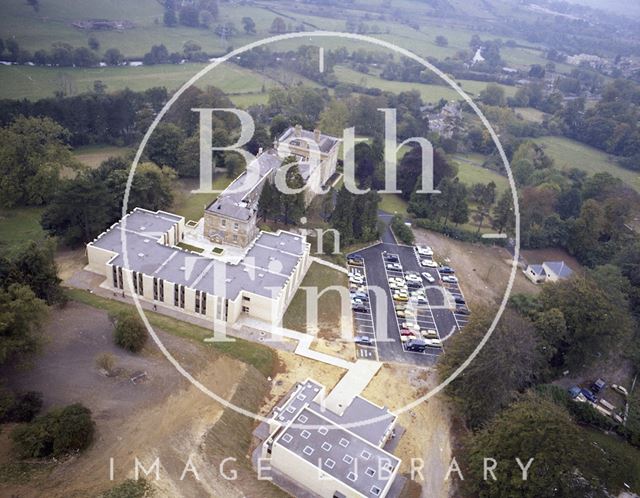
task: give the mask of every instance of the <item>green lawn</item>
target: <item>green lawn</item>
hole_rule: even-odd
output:
[[[73,150],[73,154],[76,159],[85,165],[92,169],[97,168],[102,162],[110,157],[119,157],[124,156],[133,149],[126,147],[121,147],[106,145],[91,145],[78,147]]]
[[[40,224],[40,220],[43,210],[40,208],[16,208],[14,209],[0,209],[0,250],[3,255],[9,254],[18,249],[24,244],[30,241],[39,241],[45,238],[45,233]]]
[[[151,325],[174,335],[194,340],[200,343],[205,344],[227,355],[253,366],[266,376],[272,375],[276,359],[276,353],[268,347],[241,339],[235,339],[235,342],[218,342],[202,343],[203,339],[212,336],[212,329],[207,329],[151,311],[145,311]],[[133,309],[133,305],[123,303],[118,301],[107,299],[81,289],[65,289],[70,299],[104,310],[110,313],[115,313]]]
[[[405,91],[418,90],[424,102],[436,102],[443,98],[447,100],[457,100],[461,99],[460,95],[453,89],[448,86],[394,81],[386,80],[371,74],[364,74],[345,66],[339,66],[334,67],[337,79],[346,83],[355,84],[371,88],[378,88],[384,91],[388,91],[397,93]],[[468,80],[460,80],[458,82],[463,90],[472,97],[477,95],[486,87],[488,83]],[[504,89],[507,96],[515,94],[516,89],[505,85],[501,85]]]
[[[174,204],[169,211],[184,217],[187,221],[191,220],[196,221],[203,217],[204,208],[215,200],[218,194],[198,193],[190,192],[198,188],[198,184],[196,180],[177,180],[174,192]],[[234,180],[223,173],[219,174],[214,178],[213,187],[214,190],[223,190]]]
[[[317,288],[319,292],[330,286],[342,286],[346,287],[348,283],[346,275],[333,269],[314,262],[310,267],[304,279],[286,311],[283,319],[283,323],[285,327],[307,333],[307,292],[303,289],[306,287]],[[318,309],[318,320],[319,334],[328,334],[333,336],[340,331],[340,310],[341,302],[339,293],[335,291],[330,291],[319,298],[317,305]]]
[[[542,123],[545,116],[545,113],[536,109],[529,107],[517,107],[519,108],[514,108],[514,112],[525,120],[534,122],[538,123]]]
[[[451,159],[458,167],[458,178],[464,183],[470,186],[476,183],[488,183],[492,181],[496,184],[498,192],[501,192],[508,188],[508,179],[504,176],[492,170],[482,167],[485,158],[480,154],[472,154],[454,154]]]
[[[638,173],[622,168],[616,164],[614,156],[611,156],[602,151],[576,141],[561,137],[549,136],[533,140],[543,146],[547,154],[554,159],[556,168],[566,170],[574,167],[585,171],[590,174],[602,172],[607,172],[621,179],[636,190],[640,191],[640,176]]]
[[[406,215],[407,211],[408,203],[397,194],[380,194],[381,200],[379,205],[379,209],[388,213],[393,214],[399,214]]]

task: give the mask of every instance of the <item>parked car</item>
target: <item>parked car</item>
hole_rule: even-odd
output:
[[[431,247],[427,246],[416,246],[415,249],[418,254],[422,256],[431,256],[433,255],[433,251]]]
[[[465,315],[469,315],[470,313],[468,309],[466,307],[462,306],[456,306],[455,311],[456,314]]]
[[[571,398],[576,398],[580,393],[581,395],[581,388],[577,386],[574,386],[567,390]]]
[[[396,262],[392,262],[394,263],[388,263],[386,266],[388,270],[397,271],[402,271],[402,266],[398,263]]]
[[[411,273],[406,273],[405,276],[405,280],[408,282],[412,281],[415,282],[421,283],[421,279],[419,275]]]
[[[442,341],[439,339],[426,339],[424,340],[427,346],[431,347],[442,348]]]
[[[349,282],[360,285],[364,283],[364,279],[362,276],[353,274],[349,276]]]
[[[367,345],[372,345],[373,343],[373,339],[368,336],[361,335],[355,337],[354,341],[356,344]]]
[[[396,293],[393,295],[393,299],[397,301],[408,301],[409,297],[406,293],[402,292],[398,292],[400,293]]]
[[[398,256],[397,255],[384,253],[384,259],[389,262],[398,262],[399,260]]]
[[[406,329],[415,330],[419,331],[420,329],[419,325],[415,324],[417,323],[407,322],[406,321],[401,324],[401,328]]]
[[[436,268],[439,266],[438,265],[434,260],[430,259],[424,259],[420,261],[421,265],[421,266],[426,267]]]
[[[353,299],[359,299],[364,302],[368,302],[369,300],[368,295],[364,292],[356,292],[354,293],[350,293],[350,297]]]
[[[585,396],[586,399],[593,403],[597,403],[598,398],[595,395],[591,390],[584,388],[581,389],[581,394]]]
[[[606,408],[611,411],[615,410],[615,406],[603,398],[600,398],[599,401],[600,404]]]
[[[418,297],[414,297],[416,303],[422,305],[426,304],[428,303],[426,298],[423,296],[416,296]]]
[[[435,278],[429,273],[427,272],[423,272],[421,275],[426,281],[430,283],[434,283],[435,282]]]
[[[591,387],[592,392],[597,393],[604,389],[606,387],[606,383],[603,379],[599,378],[592,383],[590,387]]]
[[[616,384],[612,384],[612,389],[613,389],[624,396],[628,396],[628,392],[627,389],[622,386]]]
[[[463,297],[459,296],[456,296],[455,295],[454,300],[456,304],[460,304],[462,305],[466,304],[466,302]]]
[[[446,283],[458,283],[458,281],[457,277],[453,276],[445,275],[441,277],[441,280]]]
[[[400,335],[403,336],[408,336],[415,335],[415,331],[405,328],[401,328],[400,331]]]
[[[426,348],[427,345],[425,341],[421,339],[411,339],[406,343],[405,347],[408,351],[419,352],[424,352]]]
[[[437,331],[432,329],[424,329],[420,331],[420,332],[423,338],[426,338],[437,339],[438,337]]]
[[[367,307],[363,304],[353,304],[352,306],[352,310],[355,312],[362,313],[366,313],[369,311]]]
[[[422,284],[423,283],[419,282],[410,281],[409,283],[408,281],[407,287],[410,289],[420,289],[422,288]]]
[[[405,282],[405,280],[401,277],[397,277],[391,276],[393,277],[389,277],[388,280],[389,284],[394,283],[400,284],[404,284]]]
[[[442,274],[454,274],[455,272],[456,271],[452,268],[448,266],[443,266],[438,269],[438,271]]]
[[[347,262],[349,265],[358,266],[363,266],[364,262],[364,260],[361,256],[357,256],[353,255],[354,256],[350,256],[347,258]]]

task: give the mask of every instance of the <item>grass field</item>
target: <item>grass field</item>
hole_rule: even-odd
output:
[[[406,215],[407,211],[408,203],[397,194],[380,194],[381,200],[379,205],[379,209],[388,213],[393,214],[399,214]]]
[[[190,220],[196,221],[203,217],[204,207],[210,204],[216,199],[218,194],[214,193],[192,193],[192,190],[198,189],[198,181],[193,179],[177,179],[174,191],[174,204],[169,211],[184,217],[187,221]],[[213,186],[213,190],[223,190],[234,180],[223,173],[217,173],[214,179]]]
[[[76,159],[86,166],[93,169],[97,168],[102,162],[110,157],[121,157],[133,150],[127,147],[121,147],[106,145],[91,145],[78,147],[73,150],[73,154]]]
[[[483,167],[484,157],[480,154],[471,154],[456,154],[452,156],[452,160],[458,167],[458,178],[464,183],[470,186],[476,183],[488,183],[492,181],[496,184],[499,193],[508,188],[508,179],[496,172]]]
[[[636,190],[640,191],[640,175],[635,172],[622,168],[616,164],[615,158],[597,149],[573,140],[561,137],[549,136],[534,140],[543,146],[547,154],[554,159],[556,168],[566,170],[574,167],[585,171],[590,174],[602,172],[607,172],[621,179]]]
[[[333,286],[347,287],[347,275],[317,263],[312,263],[300,286],[285,313],[283,323],[285,327],[304,332],[308,332],[307,313],[307,293],[303,288],[308,287],[317,288],[319,292],[328,287]],[[335,311],[341,309],[340,294],[336,291],[329,291],[318,299],[318,334],[324,337],[332,336],[336,337],[336,333],[340,334],[340,314]]]
[[[534,122],[538,123],[542,123],[545,116],[545,113],[536,109],[529,107],[524,108],[520,107],[521,108],[514,108],[514,112],[525,120]]]
[[[4,255],[10,254],[30,241],[42,241],[45,237],[45,233],[40,224],[40,220],[43,210],[40,208],[16,208],[14,209],[0,209],[0,252]]]
[[[374,75],[361,73],[344,66],[336,66],[335,69],[336,76],[340,81],[397,93],[405,91],[418,90],[424,102],[436,102],[443,98],[447,100],[457,100],[461,99],[460,95],[453,89],[447,86],[405,82],[393,81],[386,80]],[[486,87],[487,83],[467,80],[458,81],[464,91],[473,97],[476,96]],[[515,94],[516,88],[502,85],[507,96]]]

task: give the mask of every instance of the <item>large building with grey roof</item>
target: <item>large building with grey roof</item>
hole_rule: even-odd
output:
[[[257,217],[258,203],[265,181],[273,182],[277,172],[286,157],[292,156],[297,159],[300,173],[305,183],[305,201],[308,205],[333,175],[336,170],[340,139],[323,134],[318,130],[311,132],[304,130],[299,126],[288,128],[274,143],[274,148],[259,152],[255,159],[248,164],[247,170],[238,176],[218,197],[213,203],[206,207],[204,215],[204,235],[216,243],[247,247],[258,234]]]
[[[309,266],[309,245],[303,236],[284,231],[275,233],[259,232],[238,262],[232,263],[216,258],[215,254],[197,253],[177,247],[184,237],[185,221],[183,217],[161,211],[153,212],[137,208],[87,245],[89,269],[106,277],[105,285],[117,292],[133,294],[158,306],[165,306],[217,322],[233,323],[243,315],[278,324]]]
[[[346,497],[388,497],[397,476],[401,461],[383,447],[393,436],[397,417],[387,410],[359,396],[354,397],[350,404],[338,414],[323,405],[325,386],[309,378],[297,385],[273,410],[266,424],[266,436],[259,447],[260,457],[259,467],[264,467],[266,461],[269,467],[293,483],[295,487],[304,489],[306,494],[325,498]]]

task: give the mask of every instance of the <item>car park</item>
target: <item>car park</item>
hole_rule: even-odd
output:
[[[445,275],[441,277],[441,280],[446,283],[458,283],[458,281],[457,277],[448,275]]]
[[[388,270],[395,271],[402,271],[402,266],[398,263],[391,262],[393,263],[388,263],[386,266]]]
[[[435,278],[429,273],[427,272],[423,272],[421,275],[426,281],[430,283],[434,283],[435,282]]]
[[[368,345],[373,345],[373,339],[368,336],[362,335],[360,336],[356,336],[354,340],[355,344]]]
[[[612,384],[611,386],[613,390],[614,390],[626,397],[628,396],[628,392],[627,389],[622,386],[616,384]]]

